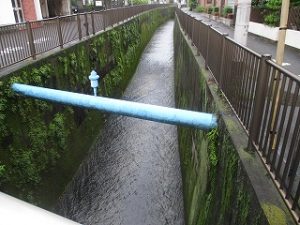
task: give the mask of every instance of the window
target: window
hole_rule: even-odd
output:
[[[13,8],[14,14],[15,19],[16,23],[24,22],[22,9],[21,2],[20,0],[11,0]]]

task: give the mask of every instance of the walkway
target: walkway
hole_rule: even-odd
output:
[[[176,126],[168,125],[120,116],[110,116],[105,126],[104,131],[97,141],[91,154],[79,170],[60,203],[60,213],[67,217],[84,224],[119,225],[146,225],[150,224],[157,225],[161,224],[184,225],[182,188]],[[173,41],[173,21],[170,21],[158,29],[143,54],[136,72],[123,97],[128,100],[158,105],[175,107],[174,82]]]
[[[277,43],[255,35],[254,35],[250,33],[248,35],[248,40],[247,47],[251,49],[260,54],[271,54],[274,59],[276,55],[276,45]],[[300,75],[300,50],[297,50],[290,47],[286,47],[285,49],[284,64],[283,64],[286,69],[292,72],[297,75]],[[193,12],[189,11],[188,8],[183,8],[182,10],[187,13],[200,20],[207,24],[212,24],[213,28],[214,28],[222,33],[228,33],[231,38],[233,38],[234,34],[234,28],[226,25],[220,22],[215,21],[206,17],[205,14],[201,13]]]

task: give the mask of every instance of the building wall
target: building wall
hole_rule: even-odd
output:
[[[0,15],[0,25],[11,24],[15,23],[15,19],[14,17],[13,10],[11,2],[11,0],[1,0]]]
[[[35,9],[35,5],[34,0],[22,0],[22,3],[23,13],[25,21],[28,21],[37,20],[37,18]]]

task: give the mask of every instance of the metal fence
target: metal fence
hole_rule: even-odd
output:
[[[182,28],[198,51],[204,57],[206,66],[212,73],[225,96],[249,135],[249,147],[254,147],[261,156],[273,179],[289,206],[295,218],[299,221],[300,170],[299,166],[300,158],[300,78],[273,62],[270,55],[260,55],[245,47],[237,43],[226,35],[219,32],[210,26],[177,9],[176,14]]]
[[[5,26],[0,26],[0,69],[22,61],[31,57],[35,59],[37,55],[59,47],[62,48],[68,43],[73,41],[77,41],[94,34],[100,31],[104,30],[108,27],[130,18],[142,12],[161,7],[166,7],[169,5],[154,4],[149,5],[143,5],[119,8],[115,8],[103,11],[96,11],[90,12],[67,16],[58,17],[39,21],[35,21]]]

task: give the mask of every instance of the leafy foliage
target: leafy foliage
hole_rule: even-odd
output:
[[[83,109],[73,108],[18,96],[12,92],[10,86],[14,82],[84,93],[89,93],[90,87],[88,76],[91,70],[95,69],[101,76],[104,88],[101,89],[102,94],[111,96],[122,93],[136,67],[140,55],[157,26],[165,20],[170,13],[164,13],[165,8],[145,14],[134,20],[77,45],[22,69],[0,80],[0,147],[1,151],[0,158],[0,189],[6,192],[37,204],[36,194],[47,172],[54,170],[59,160],[68,153],[72,133],[77,130],[83,121],[89,119],[89,112]],[[88,149],[89,145],[84,147]]]
[[[225,6],[223,9],[223,15],[226,16],[229,14],[233,13],[233,8],[229,6]]]
[[[139,5],[144,4],[148,4],[148,0],[132,0],[133,5]]]
[[[198,5],[195,10],[196,12],[200,12],[201,13],[206,11],[206,8],[204,6],[200,5]]]
[[[189,5],[190,11],[191,11],[196,8],[197,4],[197,0],[191,0],[189,1]]]

